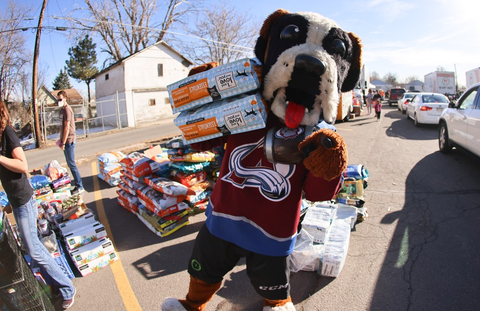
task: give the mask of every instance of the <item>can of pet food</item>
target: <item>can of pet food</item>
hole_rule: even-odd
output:
[[[54,208],[51,207],[47,209],[46,214],[46,216],[45,214],[47,220],[49,221],[47,222],[53,223],[54,221],[54,219],[56,212]]]

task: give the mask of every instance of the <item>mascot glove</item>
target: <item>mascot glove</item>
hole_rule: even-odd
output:
[[[348,162],[348,152],[343,138],[334,131],[330,129],[321,129],[308,136],[305,140],[300,143],[298,147],[301,152],[307,155],[303,161],[304,166],[316,177],[321,177],[328,181],[330,181],[338,177],[346,170]]]

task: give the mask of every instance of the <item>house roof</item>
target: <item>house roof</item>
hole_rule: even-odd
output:
[[[410,82],[406,85],[423,85],[424,83],[422,81],[418,80],[415,80]]]
[[[126,61],[149,49],[153,48],[153,47],[158,45],[162,45],[172,51],[176,54],[182,58],[187,65],[184,65],[187,67],[193,65],[193,62],[191,61],[165,42],[163,41],[159,41],[133,54],[122,59],[102,70],[92,77],[94,79],[106,72],[122,64]]]
[[[64,89],[67,95],[68,100],[77,101],[82,101],[83,97],[80,95],[76,89]],[[40,86],[44,91],[51,99],[56,101],[58,98],[58,93],[62,90],[54,90],[52,91],[44,85]]]
[[[375,85],[391,85],[383,81],[379,80],[375,80],[370,82]]]

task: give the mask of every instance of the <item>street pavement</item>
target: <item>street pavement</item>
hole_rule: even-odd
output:
[[[480,268],[480,249],[478,245],[480,233],[480,195],[478,158],[458,151],[446,156],[438,151],[436,126],[417,127],[395,108],[384,104],[380,121],[364,113],[347,122],[336,124],[338,132],[347,142],[350,164],[364,164],[370,175],[365,199],[369,217],[351,232],[347,259],[338,278],[321,277],[316,272],[300,271],[291,275],[291,296],[297,310],[318,310],[327,311],[350,310],[410,310],[477,310],[480,303]],[[109,236],[114,242],[120,261],[85,277],[78,276],[72,280],[78,291],[71,311],[96,310],[160,310],[160,303],[167,297],[184,297],[188,288],[189,277],[186,268],[196,235],[205,220],[204,213],[190,217],[190,224],[167,237],[159,237],[147,229],[135,215],[118,206],[116,189],[98,179],[96,158],[89,154],[135,146],[140,141],[158,140],[162,137],[175,135],[176,129],[173,123],[165,122],[167,128],[143,129],[124,130],[98,138],[97,147],[85,147],[85,160],[79,166],[86,190],[84,201],[106,228]],[[225,276],[224,284],[207,306],[206,311],[262,310],[262,300],[253,289],[246,274],[245,263],[242,259],[233,270]],[[30,167],[38,167],[48,162],[46,158]],[[115,134],[120,142],[110,145]],[[147,138],[144,131],[158,134]],[[127,132],[135,132],[127,141]],[[27,150],[29,162],[34,160]]]

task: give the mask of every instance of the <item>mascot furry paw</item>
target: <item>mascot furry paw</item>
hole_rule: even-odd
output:
[[[353,34],[345,32],[334,22],[316,13],[290,13],[284,10],[277,10],[264,21],[254,52],[263,65],[261,92],[269,110],[265,128],[253,131],[224,136],[190,145],[196,150],[208,150],[215,146],[226,146],[219,176],[210,197],[205,222],[198,234],[189,262],[188,271],[190,275],[189,289],[185,299],[167,298],[162,306],[162,310],[203,310],[221,285],[223,278],[242,258],[246,258],[248,276],[255,290],[263,299],[263,310],[287,311],[295,309],[290,297],[288,257],[294,248],[300,216],[302,198],[312,201],[332,200],[341,188],[341,175],[347,164],[347,151],[343,139],[327,125],[301,140],[298,149],[303,155],[303,162],[293,163],[277,163],[268,159],[264,151],[267,133],[273,129],[289,127],[285,132],[301,132],[294,130],[304,126],[315,126],[322,120],[332,124],[336,117],[340,93],[352,90],[358,81],[361,68],[361,47],[359,39]],[[192,74],[215,67],[214,62],[193,69]]]

